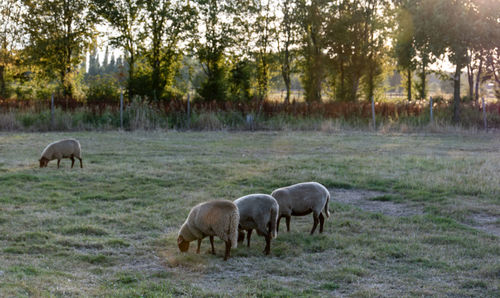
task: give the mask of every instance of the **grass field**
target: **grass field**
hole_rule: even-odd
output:
[[[333,134],[314,132],[182,132],[140,132],[0,133],[0,296],[175,296],[179,295],[284,296],[497,296],[500,291],[500,137],[496,134],[378,134],[347,131]],[[187,254],[181,254],[176,247],[177,232],[192,206],[199,202],[221,198],[232,200],[249,193],[270,193],[274,188],[311,179],[322,183],[332,191],[331,216],[326,222],[324,234],[309,236],[313,216],[291,218],[291,233],[281,231],[271,245],[271,256],[263,256],[264,239],[254,234],[252,247],[239,246],[226,263],[222,259],[224,247],[220,240],[216,241],[217,256],[210,255],[208,238],[202,243],[202,254],[196,255],[194,242]],[[76,137],[82,144],[84,168],[70,169],[70,160],[62,160],[60,170],[53,161],[44,169],[38,169],[37,160],[46,143],[65,137]]]

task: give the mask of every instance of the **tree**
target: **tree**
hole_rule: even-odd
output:
[[[495,5],[492,1],[478,0],[473,3],[475,7],[473,16],[475,18],[468,20],[473,27],[472,39],[467,51],[467,75],[469,87],[469,97],[475,100],[476,105],[478,104],[479,94],[479,86],[482,80],[483,70],[488,71],[488,60],[492,61],[489,57],[496,49],[500,48],[500,5]]]
[[[0,97],[7,97],[6,76],[6,71],[9,66],[13,64],[16,59],[16,50],[22,41],[21,38],[21,27],[17,24],[21,23],[21,12],[22,6],[19,0],[3,0],[0,4]]]
[[[152,0],[146,2],[146,17],[147,19],[146,32],[150,42],[150,47],[145,53],[149,64],[152,70],[151,77],[153,98],[162,98],[162,92],[166,85],[169,86],[173,85],[174,76],[178,67],[177,61],[182,57],[177,48],[179,41],[185,38],[194,30],[196,23],[195,11],[191,7],[189,2],[164,0]]]
[[[303,71],[301,79],[305,90],[305,100],[308,102],[321,102],[322,86],[325,76],[325,64],[326,58],[323,52],[325,48],[324,41],[324,33],[325,27],[324,20],[327,2],[324,0],[313,0],[309,1],[301,0],[297,0],[297,6],[298,20],[301,27],[300,29],[301,39],[302,71]]]
[[[234,42],[233,38],[234,34],[229,17],[230,7],[228,1],[212,0],[195,0],[199,14],[198,19],[203,29],[198,34],[203,37],[194,41],[196,55],[206,76],[206,78],[198,89],[198,93],[203,100],[208,101],[226,101],[228,94],[228,83],[225,64],[225,55],[226,51]]]
[[[270,70],[270,64],[272,41],[277,39],[277,34],[275,21],[276,19],[275,13],[271,11],[271,0],[261,0],[257,1],[254,1],[252,6],[250,8],[253,13],[254,17],[251,17],[255,20],[251,26],[254,39],[254,48],[253,52],[255,53],[257,69],[256,73],[257,77],[257,95],[259,100],[263,100],[267,95],[269,86]]]
[[[281,67],[281,73],[286,89],[285,104],[290,103],[291,76],[293,69],[294,52],[292,48],[296,45],[296,38],[297,25],[294,13],[295,6],[293,0],[285,0],[280,4],[281,12],[283,16],[281,20],[278,35],[278,48]]]
[[[87,76],[94,76],[98,75],[100,67],[99,56],[97,52],[97,49],[93,49],[93,50],[89,55],[89,64]]]
[[[367,72],[364,77],[365,85],[365,91],[366,99],[369,100],[373,98],[375,89],[380,82],[383,71],[383,63],[386,51],[385,41],[388,36],[388,30],[391,19],[391,12],[389,9],[390,2],[385,0],[365,0],[365,3],[363,7],[365,18],[365,41],[367,56]]]
[[[73,97],[74,82],[72,80],[72,75],[84,58],[84,54],[91,45],[94,35],[93,27],[95,21],[88,10],[89,4],[87,0],[56,0],[52,1],[36,0],[22,0],[25,6],[23,16],[24,28],[28,35],[29,43],[27,50],[31,58],[31,62],[39,66],[44,70],[46,75],[51,78],[58,76],[63,95]]]
[[[407,91],[407,100],[411,102],[412,96],[412,83],[413,71],[415,71],[417,62],[416,59],[415,38],[414,34],[413,17],[409,10],[411,4],[413,4],[411,0],[407,0],[399,2],[399,8],[397,14],[397,22],[398,26],[395,32],[395,44],[393,49],[398,64],[398,68],[404,73],[406,83],[405,88]]]
[[[130,99],[134,94],[134,86],[133,86],[135,71],[135,67],[143,42],[146,38],[144,30],[144,0],[119,0],[115,1],[99,0],[92,0],[94,5],[94,12],[106,21],[118,34],[113,34],[109,37],[111,45],[123,49],[125,53],[125,59],[128,65],[128,95]]]

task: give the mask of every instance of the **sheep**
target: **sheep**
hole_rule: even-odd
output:
[[[81,155],[81,148],[80,144],[77,140],[73,139],[64,139],[47,145],[43,151],[39,160],[40,168],[47,167],[49,161],[57,159],[57,166],[59,169],[60,163],[61,158],[70,158],[72,162],[71,167],[72,169],[75,161],[75,157],[79,159],[81,168],[83,168],[83,165]]]
[[[216,200],[202,203],[201,203],[192,208],[186,220],[179,230],[177,242],[180,252],[186,252],[189,248],[190,241],[198,240],[197,253],[199,254],[202,239],[209,235],[212,252],[215,256],[214,242],[214,236],[217,236],[225,242],[225,253],[224,260],[226,261],[230,255],[230,250],[237,247],[237,242],[239,217],[238,208],[233,202],[225,200]]]
[[[247,230],[247,246],[250,247],[250,240],[253,229],[257,230],[257,234],[266,238],[266,245],[264,251],[266,255],[270,254],[270,243],[271,239],[276,237],[276,226],[279,210],[279,206],[276,200],[272,196],[265,194],[250,194],[237,199],[234,202],[238,208],[240,218],[238,230],[238,242],[242,242],[245,236],[244,231]]]
[[[316,182],[306,182],[304,183],[300,183],[274,190],[271,195],[276,199],[279,205],[280,216],[278,217],[277,228],[279,232],[279,225],[282,217],[286,218],[287,231],[290,232],[290,222],[291,216],[303,216],[313,212],[313,216],[314,222],[313,227],[310,233],[312,235],[316,229],[319,219],[320,227],[319,233],[323,232],[324,217],[321,211],[323,211],[327,219],[330,215],[328,208],[330,197],[329,191],[322,185]]]

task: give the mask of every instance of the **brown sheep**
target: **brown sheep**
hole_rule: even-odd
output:
[[[60,163],[61,158],[70,158],[72,162],[71,167],[72,169],[74,165],[75,158],[79,158],[81,169],[83,166],[81,155],[81,148],[80,144],[77,140],[73,139],[64,139],[47,145],[43,151],[39,160],[40,168],[47,167],[49,161],[57,159],[57,166],[59,169]]]
[[[180,251],[184,252],[188,251],[190,242],[198,239],[197,253],[199,253],[202,239],[209,236],[212,250],[212,254],[215,254],[214,243],[214,236],[217,236],[225,242],[226,246],[224,261],[230,256],[230,250],[237,247],[237,242],[239,218],[238,209],[234,203],[226,200],[215,200],[199,204],[192,208],[186,220],[179,231],[177,243]]]
[[[326,217],[329,217],[328,205],[330,198],[330,193],[324,186],[316,182],[304,182],[274,190],[271,195],[276,199],[279,205],[280,214],[278,218],[277,229],[279,230],[280,219],[285,216],[286,220],[287,231],[290,231],[290,222],[291,216],[303,216],[312,212],[314,221],[313,227],[310,233],[313,234],[319,222],[320,224],[320,228],[319,233],[323,232],[324,217],[322,211],[323,211]]]

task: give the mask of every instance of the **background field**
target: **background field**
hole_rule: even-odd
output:
[[[500,290],[500,138],[498,134],[378,134],[347,131],[333,134],[314,132],[202,132],[148,132],[0,133],[0,296],[140,295],[153,296],[186,295],[311,295],[398,296],[407,295],[496,296]],[[312,217],[292,218],[291,233],[280,233],[272,243],[271,256],[263,256],[264,239],[254,235],[252,248],[242,245],[232,252],[232,258],[226,262],[222,261],[223,243],[217,239],[215,257],[210,255],[208,239],[203,242],[201,255],[194,254],[194,242],[187,254],[178,253],[175,242],[177,232],[192,206],[199,202],[220,198],[233,200],[245,194],[259,192],[268,193],[280,186],[310,180],[321,182],[332,191],[331,215],[322,235],[308,236],[312,221]],[[47,143],[65,137],[77,137],[82,144],[84,168],[69,169],[70,160],[62,160],[60,170],[53,161],[46,170],[37,168],[38,155]]]

